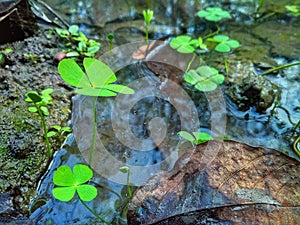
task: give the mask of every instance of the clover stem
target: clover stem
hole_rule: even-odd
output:
[[[128,193],[130,198],[132,198],[133,195],[131,190],[130,183],[130,170],[128,170],[127,175],[127,187]]]
[[[93,115],[94,119],[93,126],[92,143],[90,152],[89,163],[90,167],[92,165],[92,161],[95,148],[95,143],[97,127],[97,119],[96,102],[96,97],[92,97],[93,111]]]
[[[261,74],[259,75],[263,76],[273,72],[277,70],[293,66],[298,65],[300,64],[300,62],[297,62],[293,63],[287,64],[272,68],[273,69],[268,70]]]
[[[195,59],[196,55],[195,53],[194,53],[192,58],[189,62],[187,67],[185,71],[186,74],[189,69],[190,69],[191,65]]]
[[[146,22],[145,29],[145,38],[147,45],[148,43],[148,25]]]
[[[44,133],[44,137],[45,139],[48,152],[48,155],[49,161],[52,157],[52,153],[50,144],[49,139],[47,135],[48,131],[46,124],[45,118],[43,114],[43,113],[38,105],[34,102],[34,104],[37,109],[39,115],[41,119],[43,129]]]
[[[101,217],[92,209],[82,200],[80,199],[81,202],[93,215],[100,220],[102,220],[100,221],[108,225],[111,225],[111,223],[109,223],[109,222],[105,220]]]
[[[217,30],[212,33],[209,34],[204,37],[203,39],[206,39],[219,33],[220,29],[220,28],[216,23]]]
[[[229,68],[226,56],[224,54],[224,63],[226,74],[227,77],[229,73]]]

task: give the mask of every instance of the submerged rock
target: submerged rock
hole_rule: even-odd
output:
[[[300,193],[299,178],[300,169],[299,162],[280,153],[275,150],[259,147],[252,147],[245,144],[232,141],[210,141],[189,150],[179,159],[171,172],[163,172],[153,177],[135,192],[128,209],[128,223],[132,225],[139,224],[189,224],[193,225],[204,224],[277,224],[279,220],[284,224],[293,224],[300,220],[299,211],[300,199],[294,196]]]

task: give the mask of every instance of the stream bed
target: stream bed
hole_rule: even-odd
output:
[[[63,1],[45,1],[67,21],[71,24],[77,24],[86,35],[101,42],[101,49],[96,57],[109,65],[116,74],[119,82],[136,90],[134,95],[119,95],[114,98],[96,98],[78,95],[72,97],[71,125],[73,130],[59,150],[55,152],[53,159],[38,185],[37,193],[31,204],[32,212],[29,219],[35,224],[103,224],[86,209],[76,196],[69,202],[58,201],[52,195],[54,171],[62,165],[88,164],[92,140],[93,126],[93,101],[96,101],[97,134],[91,168],[95,171],[90,183],[98,189],[97,198],[87,204],[102,217],[113,224],[127,224],[126,211],[129,200],[126,174],[119,171],[119,167],[126,166],[130,167],[130,184],[134,190],[160,171],[170,171],[178,158],[193,145],[176,135],[180,130],[206,132],[217,138],[223,137],[251,145],[272,148],[299,160],[292,148],[292,144],[299,134],[299,129],[294,129],[300,118],[300,65],[283,69],[262,77],[258,74],[279,65],[300,61],[300,16],[296,17],[285,12],[285,5],[297,4],[299,8],[300,1],[266,1],[255,19],[255,12],[259,1],[196,1],[147,1],[142,3],[138,1]],[[206,22],[194,15],[200,10],[210,6],[218,6],[231,12],[232,18],[220,23],[221,32],[240,42],[241,46],[227,55],[216,53],[202,53],[202,61],[225,74],[224,56],[228,65],[228,73],[225,77],[225,82],[212,92],[200,92],[182,80],[190,56],[175,54],[168,44],[173,37],[186,33],[194,37],[207,35],[215,29],[215,24]],[[154,9],[154,18],[149,29],[151,42],[158,39],[156,48],[145,59],[134,59],[133,55],[145,42],[144,24],[142,10],[148,8]],[[108,33],[114,33],[113,50],[109,52]]]

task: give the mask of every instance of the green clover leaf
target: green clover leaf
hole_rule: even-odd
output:
[[[76,164],[73,168],[73,173],[70,167],[65,165],[59,167],[54,173],[53,180],[54,184],[58,186],[53,189],[52,192],[53,196],[58,200],[66,202],[71,200],[74,196],[77,190],[78,197],[83,201],[90,201],[94,199],[97,195],[97,190],[94,186],[87,184],[83,184],[89,181],[93,176],[93,172],[88,166],[80,164]]]
[[[224,79],[224,76],[220,74],[219,73],[215,68],[207,66],[201,66],[194,70],[189,70],[186,74],[184,80],[189,83],[195,86],[195,88],[199,90],[204,92],[211,91],[217,88],[217,85],[223,83]]]
[[[114,73],[107,65],[96,59],[92,58],[84,58],[83,64],[85,69],[84,73],[77,63],[72,59],[65,59],[60,62],[58,66],[59,73],[64,81],[70,85],[78,88],[75,92],[79,94],[91,96],[102,96],[104,97],[115,96],[119,93],[126,94],[133,94],[134,90],[123,85],[113,84],[117,79]]]
[[[187,35],[181,35],[172,39],[170,43],[170,47],[177,50],[178,52],[183,53],[193,53],[197,47],[201,44],[203,43],[199,41],[201,40],[199,39],[191,39],[193,38]]]
[[[208,38],[208,40],[212,42],[216,42],[218,43],[215,48],[216,51],[224,53],[229,52],[233,48],[237,48],[241,45],[240,44],[238,41],[230,39],[228,36],[224,35],[216,35],[212,38]]]
[[[206,20],[216,22],[221,20],[225,18],[231,18],[230,14],[229,12],[222,9],[218,7],[209,7],[205,10],[202,10],[197,13],[198,16],[202,18],[204,17]]]

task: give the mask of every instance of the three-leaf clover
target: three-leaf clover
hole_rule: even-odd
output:
[[[224,79],[224,76],[218,72],[215,68],[207,66],[201,66],[196,69],[197,70],[192,69],[187,72],[184,78],[185,81],[195,86],[195,88],[199,90],[204,92],[211,91],[217,88],[217,85],[223,83]]]
[[[205,10],[202,10],[197,13],[198,16],[202,18],[204,17],[206,20],[216,22],[222,20],[224,18],[231,18],[230,14],[229,12],[222,9],[218,7],[209,7]]]
[[[35,91],[31,91],[26,93],[26,97],[25,101],[31,103],[33,103],[33,105],[28,107],[28,110],[33,113],[40,111],[38,110],[40,109],[44,116],[48,116],[49,114],[49,112],[46,106],[50,104],[52,104],[52,99],[51,95],[53,91],[54,90],[49,88],[42,91],[41,94],[39,94]]]
[[[79,65],[72,59],[65,59],[60,62],[58,66],[59,73],[64,81],[70,85],[78,88],[75,92],[79,94],[91,96],[102,96],[106,97],[111,96],[115,96],[119,93],[126,94],[133,94],[134,90],[125,86],[114,83],[117,79],[114,73],[107,65],[100,61],[96,59],[90,58],[84,58],[83,65],[85,69],[85,72],[83,72]]]
[[[181,35],[172,39],[170,43],[170,47],[177,50],[178,52],[183,53],[193,53],[197,47],[201,44],[203,44],[201,39],[201,43],[200,44],[200,39],[191,39],[193,38],[187,35]],[[205,47],[203,45],[201,46]]]
[[[58,167],[57,171],[54,172],[53,181],[55,185],[60,187],[55,187],[52,191],[54,197],[59,200],[66,202],[71,200],[74,196],[76,191],[81,201],[90,201],[94,199],[97,195],[97,190],[94,186],[87,184],[83,184],[89,181],[93,176],[93,172],[88,166],[81,164],[76,164],[73,168],[73,173],[69,166],[65,165]]]
[[[224,35],[216,35],[212,38],[208,38],[208,40],[212,42],[216,42],[218,43],[215,48],[216,51],[224,53],[229,52],[230,52],[231,48],[238,48],[240,45],[241,44],[237,41],[229,38],[228,36]]]
[[[203,143],[204,143],[210,140],[213,140],[212,136],[204,132],[192,132],[192,134],[189,133],[185,131],[181,131],[177,133],[179,134],[178,135],[183,138],[197,145]]]

